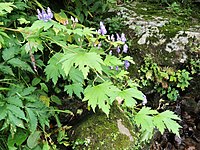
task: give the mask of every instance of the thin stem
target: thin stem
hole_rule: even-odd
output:
[[[18,29],[15,29],[3,27],[0,27],[2,29],[11,31],[18,32],[22,32]]]

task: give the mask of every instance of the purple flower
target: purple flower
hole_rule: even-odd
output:
[[[121,41],[125,43],[126,41],[125,34],[123,32],[121,35]]]
[[[107,31],[103,23],[104,22],[100,22],[100,30],[102,35],[104,35],[108,32]]]
[[[38,16],[37,14],[37,16],[39,20],[42,20],[46,22],[49,20],[51,20],[53,17],[53,13],[52,13],[50,8],[48,6],[47,10],[47,14],[44,9],[43,11],[42,9],[42,11],[41,13],[39,9],[37,9]]]
[[[115,40],[114,35],[112,33],[111,38],[112,42],[116,41]]]
[[[53,14],[50,8],[48,6],[47,8],[47,15],[49,20],[51,20],[53,18]]]
[[[126,53],[127,53],[128,49],[128,45],[126,44],[124,44],[123,48],[123,52]]]
[[[118,33],[116,33],[117,39],[117,41],[121,41],[121,38]]]
[[[101,29],[100,29],[96,32],[99,34],[101,34]]]
[[[119,46],[117,46],[117,53],[119,54],[121,51]]]
[[[129,68],[130,64],[128,60],[126,60],[125,59],[124,64],[126,70]]]
[[[144,97],[142,104],[142,105],[146,105],[147,103],[147,99],[145,95],[143,95],[143,99]]]
[[[116,71],[120,70],[119,69],[118,65],[117,67],[116,65]]]

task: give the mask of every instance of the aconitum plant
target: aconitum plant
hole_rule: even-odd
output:
[[[104,22],[100,22],[100,30],[99,28],[98,33],[103,35],[107,34],[107,31],[103,23]]]
[[[53,18],[53,14],[50,8],[48,6],[47,9],[47,13],[43,8],[41,13],[39,9],[37,9],[38,16],[37,14],[37,16],[39,20],[42,20],[46,22],[52,19]]]
[[[126,44],[124,44],[123,47],[123,52],[126,53],[127,53],[128,49],[128,45]]]

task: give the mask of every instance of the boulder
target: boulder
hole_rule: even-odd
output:
[[[71,140],[72,138],[74,142],[74,149],[81,150],[87,149],[88,150],[126,150],[133,149],[136,137],[136,134],[133,132],[134,130],[133,126],[130,123],[127,117],[118,107],[119,106],[114,105],[108,117],[103,113],[99,111],[99,112],[91,114],[88,116],[82,119],[82,121],[73,127],[73,129],[71,132]]]

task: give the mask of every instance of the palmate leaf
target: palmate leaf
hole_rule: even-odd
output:
[[[84,97],[83,101],[88,101],[88,105],[89,107],[90,105],[95,113],[95,109],[97,106],[97,104],[99,108],[103,110],[104,113],[109,114],[110,106],[115,99],[117,95],[117,92],[119,92],[119,89],[116,87],[110,82],[107,81],[103,83],[96,86],[89,86],[85,89],[84,94],[85,97]]]
[[[144,130],[152,131],[154,127],[153,120],[153,116],[150,116],[158,113],[156,110],[152,110],[148,107],[142,107],[142,109],[137,113],[135,117],[135,121],[138,126],[141,126],[141,128],[144,132]]]
[[[124,99],[125,105],[128,107],[134,107],[137,102],[136,101],[134,98],[141,100],[145,99],[143,97],[143,93],[136,88],[130,88],[119,92],[118,95],[121,99]]]
[[[68,96],[72,96],[73,93],[80,98],[81,98],[81,93],[83,93],[83,89],[82,84],[78,83],[74,83],[76,84],[66,85],[64,88],[64,90],[68,92],[67,93],[70,95]]]
[[[77,68],[82,72],[85,79],[86,79],[89,72],[89,69],[93,69],[100,73],[100,74],[102,73],[102,69],[101,64],[103,64],[103,60],[102,60],[100,55],[94,52],[80,52],[76,53],[66,53],[62,60],[60,61],[62,64],[62,66],[66,75],[68,75],[71,68],[75,63],[75,67],[79,67]]]
[[[83,73],[79,70],[73,67],[72,66],[69,72],[69,79],[73,81],[73,83],[79,83],[83,84],[84,80],[84,78]]]
[[[180,137],[179,132],[179,128],[181,128],[181,126],[174,120],[180,120],[180,118],[171,111],[167,110],[165,111],[161,113],[160,113],[153,118],[153,122],[156,127],[158,128],[161,133],[162,134],[163,134],[165,129],[167,128],[170,132],[171,131],[175,134]]]
[[[63,57],[63,54],[59,53],[56,53],[48,62],[48,64],[45,70],[45,73],[47,77],[47,82],[49,79],[53,79],[52,80],[55,86],[56,82],[57,84],[58,79],[61,75],[64,76],[64,72],[63,71],[62,66],[59,62],[58,64],[59,60]]]

